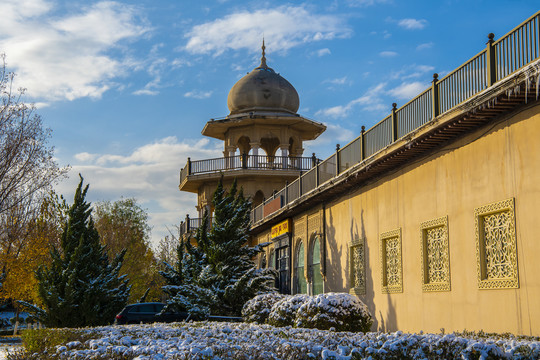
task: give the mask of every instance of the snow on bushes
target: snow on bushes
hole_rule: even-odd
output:
[[[279,327],[286,326],[293,326],[295,321],[297,312],[299,308],[309,297],[303,294],[299,294],[291,296],[287,296],[283,299],[275,303],[275,304],[272,308],[267,320],[268,324]]]
[[[294,325],[295,327],[314,328],[322,330],[327,330],[333,328],[337,331],[365,332],[369,331],[373,321],[366,305],[355,296],[345,293],[327,293],[310,297],[300,306],[297,312]]]
[[[275,294],[258,296],[249,301],[243,309],[244,320],[249,322],[264,323],[279,327],[288,326],[323,329],[333,329],[339,331],[360,331],[365,332],[369,330],[373,322],[372,318],[366,306],[355,296],[345,293],[328,293],[311,296],[300,294],[289,296]]]
[[[261,324],[266,322],[271,310],[275,303],[284,298],[284,295],[277,293],[271,293],[259,295],[246,302],[242,310],[242,317],[245,322],[253,322]]]
[[[348,360],[427,359],[431,360],[450,359],[540,359],[540,343],[537,338],[505,338],[495,335],[480,337],[476,334],[433,334],[381,333],[377,332],[363,333],[339,332],[323,330],[291,328],[277,328],[267,325],[259,325],[239,323],[191,322],[188,323],[115,326],[79,329],[47,329],[49,338],[57,331],[75,331],[79,333],[80,340],[70,339],[50,347],[44,352],[27,353],[17,359],[42,359],[46,358],[63,359],[230,359],[266,360],[271,359],[321,359]]]

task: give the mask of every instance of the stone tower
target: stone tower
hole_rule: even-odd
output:
[[[255,206],[294,179],[303,171],[309,170],[315,163],[315,156],[303,157],[303,141],[316,139],[327,128],[322,124],[305,118],[297,114],[299,106],[299,96],[294,87],[284,78],[267,65],[265,55],[265,47],[263,39],[261,64],[239,80],[231,89],[228,96],[229,115],[221,119],[212,119],[206,123],[202,131],[203,135],[222,140],[224,144],[223,157],[195,161],[188,158],[186,166],[181,170],[179,190],[198,193],[197,209],[201,218],[206,207],[211,211],[211,198],[221,176],[223,176],[224,186],[228,187],[235,177],[246,197],[250,197]],[[198,226],[198,219],[189,219],[184,226],[188,229]]]

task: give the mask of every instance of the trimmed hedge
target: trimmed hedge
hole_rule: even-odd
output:
[[[268,324],[279,327],[288,326],[294,326],[294,323],[298,309],[309,297],[303,294],[298,294],[291,296],[287,296],[283,299],[275,303],[275,304],[272,308],[267,321]]]
[[[311,296],[301,294],[290,296],[281,295],[281,300],[274,294],[255,297],[247,303],[243,310],[244,318],[247,322],[265,323],[279,327],[290,326],[308,328],[314,328],[322,330],[333,329],[337,331],[366,332],[370,330],[373,320],[366,306],[355,296],[345,293],[328,293]]]
[[[309,297],[300,307],[297,312],[294,327],[314,328],[322,330],[327,330],[333,328],[337,331],[366,332],[370,330],[373,321],[366,305],[355,296],[344,293],[328,293]]]
[[[275,293],[271,293],[269,294],[265,294],[259,295],[248,301],[244,306],[242,310],[242,317],[245,322],[252,322],[262,324],[266,322],[271,310],[275,303],[283,299],[286,296],[281,294]]]

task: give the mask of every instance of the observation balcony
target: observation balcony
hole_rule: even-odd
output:
[[[193,161],[189,157],[185,166],[180,172],[180,183],[179,187],[181,191],[197,192],[200,184],[204,181],[220,177],[223,174],[237,177],[246,176],[256,176],[258,175],[297,178],[301,172],[311,170],[320,160],[314,155],[309,157],[275,156],[242,154],[234,156]]]

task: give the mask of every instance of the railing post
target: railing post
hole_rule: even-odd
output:
[[[339,175],[340,171],[340,158],[339,156],[340,144],[336,144],[336,176]]]
[[[247,155],[244,151],[244,153],[242,153],[242,167],[243,169],[247,169]]]
[[[186,218],[185,222],[186,226],[186,233],[189,233],[190,229],[190,219],[189,214],[186,214]]]
[[[392,107],[391,119],[392,121],[392,142],[395,142],[398,138],[398,133],[397,114],[396,112],[397,108],[397,104],[393,102]]]
[[[299,198],[302,194],[302,173],[300,170],[299,181],[298,180],[299,187]]]
[[[363,124],[361,127],[361,146],[360,153],[361,151],[360,157],[362,162],[365,158],[365,135],[364,137],[365,131],[365,127]]]
[[[494,40],[494,34],[489,32],[488,37],[486,56],[487,78],[487,86],[491,86],[497,81],[496,76],[497,76],[496,71],[496,60],[495,47],[493,46]]]
[[[315,164],[316,180],[316,187],[318,187],[320,183],[319,165],[318,161],[316,165]]]
[[[439,114],[439,108],[440,110],[439,101],[439,95],[438,78],[438,74],[434,72],[433,76],[432,85],[432,119],[436,118]]]
[[[284,203],[285,205],[288,204],[288,186],[289,184],[287,180],[286,179],[285,186],[285,198]]]
[[[190,175],[191,173],[191,161],[189,156],[187,159],[187,175]]]

